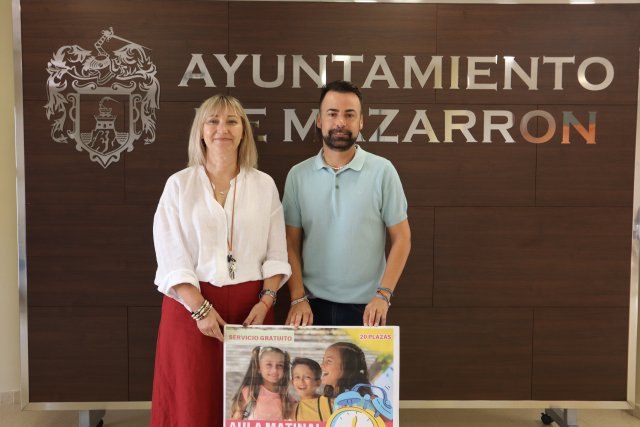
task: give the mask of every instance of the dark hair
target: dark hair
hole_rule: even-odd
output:
[[[292,409],[292,405],[288,394],[290,358],[287,352],[275,347],[261,346],[257,346],[252,350],[251,359],[248,367],[239,389],[233,398],[231,411],[232,415],[237,412],[243,412],[243,419],[246,419],[254,409],[263,380],[259,370],[259,364],[262,357],[265,353],[274,352],[283,355],[284,359],[283,376],[277,384],[278,392],[282,403],[283,415],[285,419],[290,416]],[[246,387],[248,391],[246,401],[243,395],[243,389]]]
[[[343,392],[353,387],[357,384],[370,384],[368,376],[368,370],[364,353],[357,345],[347,342],[337,342],[328,347],[338,349],[341,361],[342,375],[335,388],[331,386],[325,386],[324,393],[325,396],[334,397]],[[360,388],[358,392],[368,392],[367,388]]]
[[[321,104],[324,98],[329,91],[333,91],[343,93],[354,93],[362,104],[362,95],[358,87],[350,82],[341,80],[337,80],[331,82],[324,85],[321,90],[320,103]]]
[[[308,358],[298,357],[293,360],[291,365],[291,369],[292,373],[291,377],[293,378],[293,370],[296,366],[300,365],[304,365],[308,367],[313,373],[316,381],[319,381],[322,373],[320,365],[314,360]]]
[[[331,82],[324,85],[321,90],[320,101],[320,106],[327,93],[331,91],[342,93],[352,93],[356,95],[362,106],[362,95],[359,88],[350,82],[341,80],[337,80]],[[323,138],[321,129],[317,125],[315,128],[314,141],[318,142],[322,142]],[[321,114],[320,110],[318,114]]]

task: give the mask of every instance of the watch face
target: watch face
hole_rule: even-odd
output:
[[[375,417],[369,412],[359,408],[343,408],[332,415],[329,424],[330,427],[379,427],[380,425]]]

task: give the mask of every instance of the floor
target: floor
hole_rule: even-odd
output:
[[[504,410],[488,409],[484,410],[472,409],[459,410],[447,409],[435,409],[423,410],[407,409],[401,410],[400,419],[402,427],[541,427],[540,410],[528,409],[516,409]],[[74,427],[78,426],[79,413],[71,411],[20,411],[19,406],[16,404],[0,406],[0,427]],[[633,417],[628,411],[612,410],[578,410],[578,421],[579,427],[640,427],[640,419]],[[108,411],[104,419],[104,427],[146,427],[149,423],[149,411]]]

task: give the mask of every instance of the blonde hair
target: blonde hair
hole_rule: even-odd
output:
[[[237,392],[233,397],[231,411],[232,416],[238,413],[242,413],[242,419],[246,419],[252,414],[256,404],[260,390],[260,386],[264,383],[260,370],[260,361],[265,353],[275,353],[283,356],[283,377],[277,382],[277,391],[279,395],[282,406],[282,419],[289,419],[293,411],[293,406],[288,391],[290,379],[290,358],[289,353],[280,349],[281,348],[266,346],[267,347],[257,346],[252,350],[250,362],[244,377]],[[247,396],[246,400],[243,394],[243,390],[246,390]]]
[[[244,109],[239,101],[235,98],[228,95],[218,94],[207,99],[197,108],[191,128],[188,149],[189,161],[188,166],[194,166],[205,165],[206,157],[206,146],[202,137],[204,123],[207,117],[216,112],[227,111],[231,111],[239,116],[243,127],[243,135],[238,148],[238,166],[242,168],[257,168],[257,163],[258,155],[251,125]]]

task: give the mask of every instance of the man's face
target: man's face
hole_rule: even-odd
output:
[[[338,151],[346,151],[353,146],[363,125],[363,120],[360,101],[355,93],[345,93],[329,91],[321,103],[316,125],[321,131],[324,144],[330,149]]]

